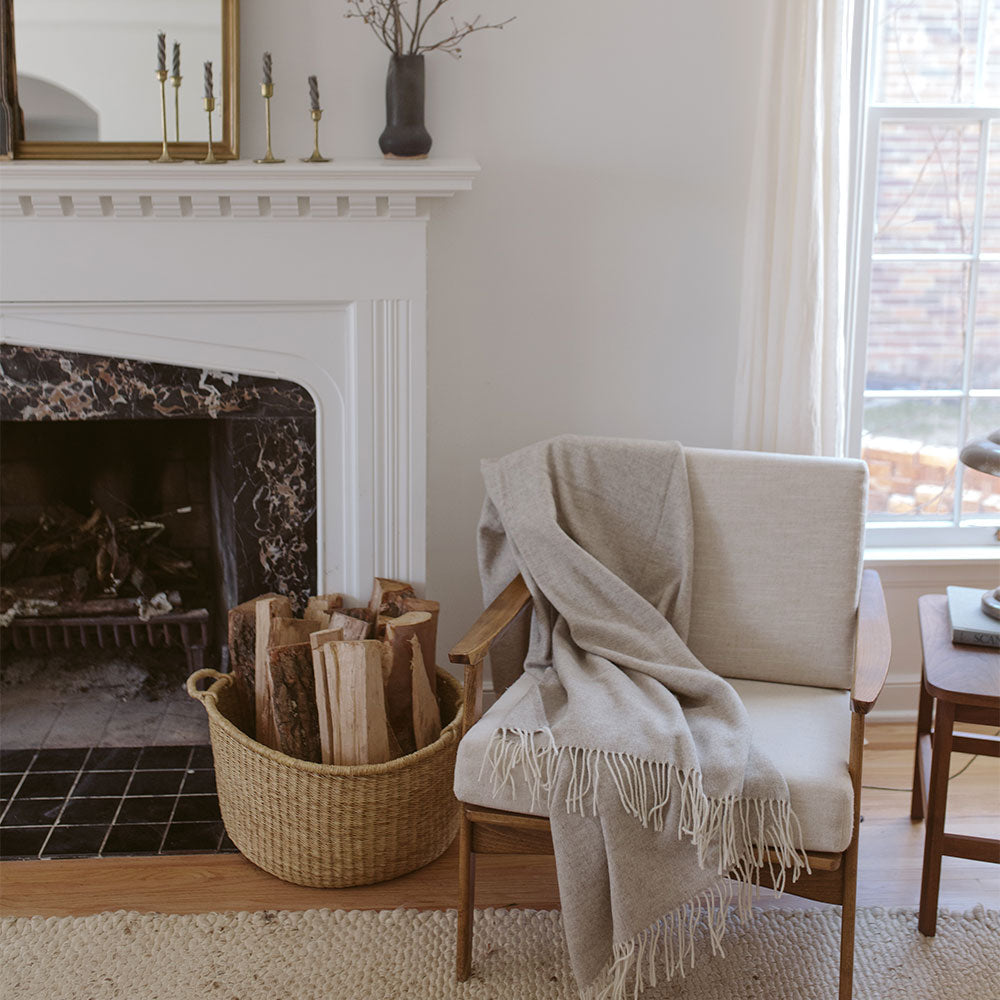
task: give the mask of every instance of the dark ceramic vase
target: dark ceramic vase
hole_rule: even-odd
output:
[[[379,139],[380,149],[386,157],[405,158],[421,158],[426,156],[432,144],[432,140],[424,125],[424,111],[425,79],[424,56],[420,55],[391,55],[386,84],[386,127]]]

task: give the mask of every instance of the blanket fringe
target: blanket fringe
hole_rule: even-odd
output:
[[[658,965],[667,981],[679,974],[683,979],[694,966],[697,929],[703,925],[708,933],[713,954],[725,955],[722,942],[728,918],[736,900],[736,910],[742,920],[750,920],[752,887],[744,884],[735,890],[731,882],[721,880],[718,884],[679,907],[628,941],[615,944],[610,962],[593,983],[581,991],[581,1000],[626,1000],[630,995],[635,1000],[647,986],[656,987]]]
[[[710,798],[704,790],[700,771],[683,771],[669,763],[641,759],[625,753],[558,745],[549,729],[532,732],[502,727],[494,732],[484,757],[480,777],[490,767],[495,797],[507,786],[514,792],[518,777],[527,782],[533,810],[545,795],[549,812],[555,803],[557,780],[564,760],[569,763],[563,805],[568,812],[586,814],[588,803],[592,816],[597,814],[597,794],[602,770],[614,783],[623,809],[645,826],[662,832],[671,796],[680,795],[677,838],[688,838],[697,850],[699,867],[706,868],[711,851],[717,850],[716,873],[750,885],[759,886],[759,873],[766,864],[776,891],[782,892],[788,875],[795,881],[803,869],[809,871],[797,819],[787,799]]]
[[[693,967],[696,929],[702,923],[706,924],[714,954],[722,952],[722,940],[734,896],[739,917],[748,920],[753,897],[760,886],[760,874],[766,865],[775,892],[782,893],[789,875],[794,882],[810,866],[801,844],[801,828],[787,799],[710,798],[705,792],[700,771],[683,771],[665,762],[645,760],[624,753],[569,746],[557,746],[551,730],[529,731],[502,727],[491,736],[479,778],[490,767],[494,796],[508,786],[514,792],[519,777],[527,783],[533,810],[545,795],[550,814],[556,800],[558,779],[564,761],[569,763],[562,804],[570,813],[597,814],[597,794],[602,771],[614,782],[623,809],[645,826],[662,832],[671,796],[681,796],[676,837],[689,839],[696,849],[699,867],[705,868],[714,849],[719,882],[627,941],[616,944],[606,970],[582,994],[584,1000],[627,1000],[629,982],[636,998],[647,983],[655,987],[658,964],[668,979]]]

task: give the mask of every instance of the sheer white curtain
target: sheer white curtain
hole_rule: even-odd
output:
[[[853,18],[853,0],[770,0],[745,245],[734,418],[734,444],[737,448],[794,453],[836,455],[843,452],[846,405],[845,368],[845,293],[850,85],[850,54]]]

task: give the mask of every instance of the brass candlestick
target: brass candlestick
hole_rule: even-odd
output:
[[[179,133],[179,90],[182,80],[181,75],[171,75],[169,78],[170,82],[174,89],[175,132],[175,142],[180,142]]]
[[[212,114],[215,108],[215,99],[211,97],[207,97],[203,99],[203,105],[208,117],[208,151],[206,157],[200,162],[204,164],[214,164],[222,162],[215,156],[213,148],[212,129]]]
[[[319,131],[319,125],[322,115],[322,109],[316,108],[311,110],[311,117],[314,123],[314,149],[312,155],[307,158],[303,158],[301,162],[330,162],[329,158],[324,157],[320,154],[318,141]]]
[[[167,70],[156,70],[156,77],[160,85],[161,99],[162,151],[160,157],[151,162],[167,163],[180,162],[180,160],[171,156],[168,149],[168,135],[166,101],[166,90]]]
[[[273,156],[271,145],[271,124],[270,101],[274,91],[274,86],[270,83],[261,83],[261,93],[265,103],[266,145],[266,152],[265,157],[253,160],[256,163],[281,163],[285,162],[284,160]]]

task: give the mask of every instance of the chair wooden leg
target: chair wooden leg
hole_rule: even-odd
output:
[[[459,892],[457,926],[457,954],[456,977],[459,982],[467,981],[471,974],[471,968],[475,891],[475,857],[472,851],[472,825],[465,813],[463,805],[459,834]]]
[[[936,922],[941,870],[949,770],[953,738],[955,707],[953,703],[938,698],[936,707],[932,743],[932,757],[925,832],[925,842],[918,925],[920,932],[926,936],[934,936],[936,932]]]
[[[918,821],[924,819],[924,790],[926,777],[923,773],[921,740],[922,736],[930,733],[932,726],[933,700],[925,689],[922,675],[920,687],[914,766],[914,773],[911,800],[911,820]]]
[[[844,858],[844,870],[842,894],[842,920],[840,954],[840,971],[838,1000],[852,1000],[853,988],[856,908],[857,846],[857,834],[854,841]]]

